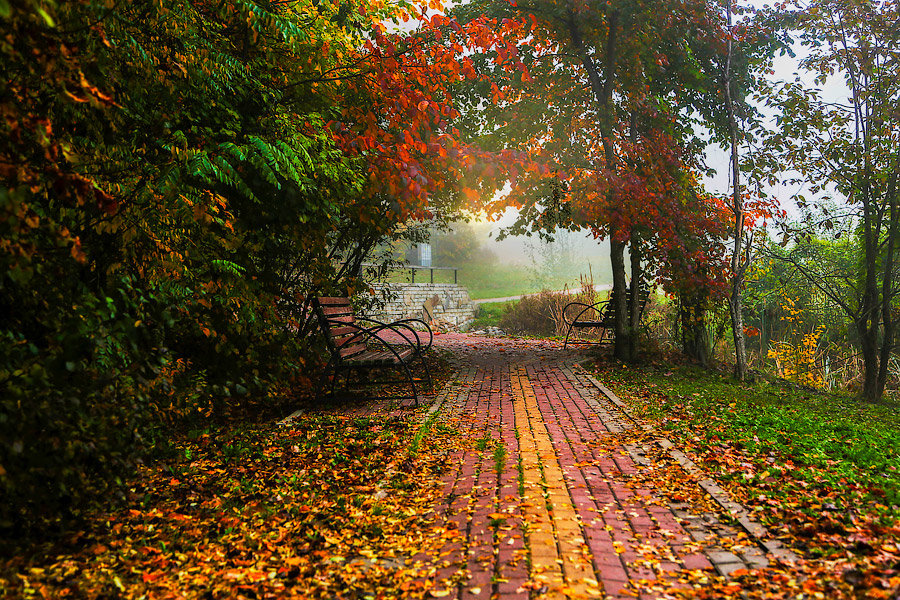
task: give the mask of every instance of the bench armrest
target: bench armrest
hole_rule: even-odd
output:
[[[338,355],[343,347],[349,346],[357,342],[365,342],[371,339],[376,340],[383,345],[396,357],[399,362],[403,362],[402,358],[395,347],[396,345],[389,342],[378,334],[385,328],[395,331],[399,335],[404,336],[398,331],[388,326],[383,326],[368,328],[352,323],[348,323],[337,320],[328,319],[328,323],[341,327],[349,327],[358,331],[337,349]]]
[[[415,318],[406,318],[394,322],[390,325],[395,325],[402,326],[412,331],[413,334],[419,341],[420,346],[422,343],[419,337],[420,333],[424,336],[426,332],[428,338],[424,345],[424,349],[428,349],[431,347],[433,340],[433,333],[428,323],[421,319]],[[408,324],[411,323],[418,323],[425,327],[425,331],[423,332],[415,329]]]
[[[403,319],[389,323],[385,323],[377,320],[366,317],[357,317],[357,321],[363,321],[377,324],[367,330],[374,332],[378,332],[386,329],[392,331],[398,335],[408,344],[416,348],[416,353],[420,352],[424,349],[430,348],[433,340],[433,334],[428,324],[421,320],[413,318]],[[420,332],[413,328],[409,323],[420,323],[425,326],[428,335],[427,340],[423,345],[424,332]]]
[[[564,308],[562,313],[564,321],[568,325],[570,325],[578,320],[583,314],[591,309],[594,309],[600,311],[608,305],[612,300],[609,299],[601,301],[592,304],[588,304],[581,302],[569,302]],[[568,321],[566,316],[569,308],[572,307],[579,307],[583,307],[571,321]]]

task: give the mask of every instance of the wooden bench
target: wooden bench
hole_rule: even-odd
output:
[[[614,304],[613,297],[612,293],[608,299],[590,305],[580,302],[571,302],[564,307],[562,315],[567,326],[567,330],[563,348],[566,348],[571,334],[574,329],[586,329],[595,328],[600,329],[600,339],[595,342],[582,342],[580,343],[602,344],[607,341],[606,334],[608,330],[613,330],[615,326]],[[638,314],[640,319],[649,297],[650,289],[641,289],[639,297],[640,303]],[[626,292],[627,303],[631,305],[632,290],[629,286]],[[575,313],[575,317],[570,320],[568,315]],[[611,336],[608,341],[613,341]]]
[[[329,375],[333,375],[330,394],[335,394],[335,388],[341,372],[346,373],[346,385],[349,389],[351,371],[363,372],[386,369],[396,369],[405,375],[404,379],[376,384],[409,383],[410,395],[378,396],[387,399],[414,399],[418,407],[418,394],[415,381],[409,366],[418,359],[423,363],[429,389],[431,385],[431,376],[423,353],[431,346],[433,336],[428,324],[419,319],[405,319],[389,323],[355,316],[348,297],[317,297],[312,303],[330,354],[330,359],[319,381],[315,396],[318,400]],[[425,331],[416,331],[414,324],[422,326]],[[374,325],[368,327],[361,325],[360,321]]]

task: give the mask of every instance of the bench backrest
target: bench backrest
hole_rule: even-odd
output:
[[[645,287],[646,288],[639,288],[639,303],[638,314],[639,320],[649,299],[650,293],[650,289]],[[632,289],[628,287],[628,292],[627,297],[629,302],[631,301],[632,293]]]
[[[614,296],[611,291],[609,301],[603,308],[600,317],[604,327],[611,328],[614,326]],[[639,319],[642,314],[649,298],[650,292],[649,288],[641,288],[639,298],[640,303],[638,311]],[[626,291],[626,302],[630,305],[633,295],[632,288],[628,287]]]
[[[313,304],[324,336],[329,350],[336,361],[350,358],[366,351],[367,347],[356,323],[349,297],[318,297],[313,299]]]

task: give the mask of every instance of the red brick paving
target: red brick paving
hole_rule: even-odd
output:
[[[459,372],[439,407],[439,416],[456,426],[474,444],[456,453],[444,478],[444,501],[436,508],[439,524],[449,531],[435,580],[435,596],[454,598],[663,598],[666,588],[686,586],[678,581],[688,570],[715,575],[709,556],[716,549],[705,549],[694,540],[705,536],[683,506],[673,506],[651,489],[627,486],[622,476],[638,471],[634,456],[623,446],[603,442],[611,435],[635,426],[587,378],[575,363],[579,356],[553,342],[499,339],[450,334],[436,337],[436,345],[453,350]],[[524,479],[520,482],[520,462]]]

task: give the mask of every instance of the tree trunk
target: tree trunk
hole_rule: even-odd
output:
[[[617,11],[613,10],[608,14],[608,29],[604,56],[602,77],[591,53],[586,51],[574,2],[569,1],[567,25],[575,52],[582,62],[598,109],[598,123],[602,137],[601,142],[604,150],[605,168],[613,174],[619,168],[613,140],[614,134],[614,118],[613,93],[617,60],[619,27],[619,16]],[[626,300],[626,277],[624,255],[625,243],[616,240],[620,233],[610,226],[610,255],[613,280],[614,322],[614,355],[621,360],[629,360],[628,315]],[[614,198],[615,190],[610,190],[610,195]]]
[[[864,265],[865,274],[863,291],[857,326],[860,335],[861,349],[864,365],[864,380],[862,392],[862,399],[869,402],[878,402],[881,398],[878,385],[879,359],[877,338],[881,322],[878,279],[878,244],[881,231],[880,223],[872,194],[870,174],[868,163],[868,153],[864,153],[866,157],[866,165],[861,183],[860,196],[863,212],[862,228],[864,248]]]
[[[708,340],[708,333],[705,321],[705,311],[702,300],[695,297],[681,296],[680,301],[679,314],[681,323],[682,335],[682,350],[686,356],[696,361],[703,367],[709,367]]]
[[[876,387],[876,400],[881,401],[889,374],[889,364],[890,356],[894,346],[894,325],[892,310],[892,300],[894,284],[894,255],[896,238],[898,234],[898,221],[900,221],[900,208],[897,204],[897,172],[888,181],[886,197],[888,205],[888,221],[887,243],[883,263],[882,278],[881,301],[882,337],[879,360],[879,369]]]
[[[612,295],[614,315],[614,330],[615,334],[614,347],[614,356],[621,360],[629,361],[629,343],[627,331],[628,314],[626,296],[625,261],[624,257],[625,243],[617,241],[613,238],[610,242],[610,255],[613,279],[613,286]]]
[[[631,301],[628,307],[629,312],[628,319],[628,357],[631,362],[636,361],[639,353],[639,332],[641,305],[640,301],[641,295],[641,286],[643,278],[643,273],[641,264],[642,256],[639,237],[632,231],[629,247],[631,270]]]
[[[735,348],[735,361],[734,375],[736,379],[743,381],[746,379],[748,371],[742,310],[742,305],[741,290],[737,281],[733,281],[732,293],[729,299],[729,305]]]
[[[745,381],[748,372],[742,309],[742,289],[748,261],[743,260],[744,213],[741,191],[737,125],[734,112],[734,106],[731,90],[731,77],[732,41],[731,37],[732,15],[731,0],[726,1],[728,30],[727,56],[724,81],[724,89],[731,147],[732,189],[732,208],[734,216],[734,243],[731,262],[731,289],[729,304],[735,350],[735,361],[734,376],[741,381]]]
[[[878,402],[881,397],[878,390],[878,373],[877,328],[870,327],[867,320],[864,322],[857,322],[857,327],[860,337],[861,352],[863,360],[863,384],[861,394],[862,399],[869,402]]]
[[[879,357],[877,339],[880,322],[879,307],[879,291],[877,283],[877,242],[876,229],[873,225],[871,199],[868,187],[864,182],[863,187],[863,224],[865,268],[865,275],[863,291],[857,324],[857,328],[860,336],[861,350],[864,366],[864,379],[861,398],[869,402],[878,402],[881,396],[878,392]]]

